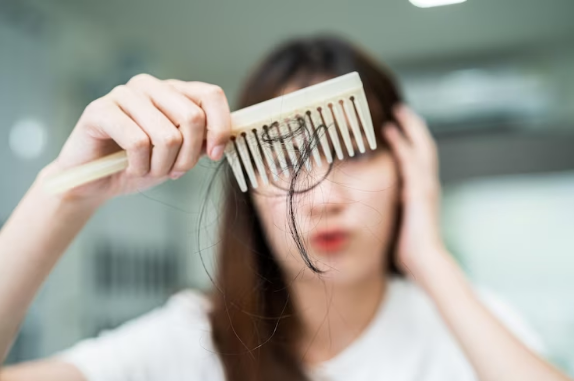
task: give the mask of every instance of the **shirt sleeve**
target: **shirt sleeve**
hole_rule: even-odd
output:
[[[205,305],[206,299],[191,290],[174,295],[165,305],[110,331],[105,331],[95,338],[85,340],[66,350],[55,355],[55,359],[73,364],[81,372],[88,381],[117,381],[121,380],[140,381],[183,379],[199,379],[188,372],[190,368],[196,370],[196,376],[201,374],[201,351],[205,352],[206,346],[201,345],[209,338],[209,328]],[[195,364],[183,366],[187,362],[195,362]]]
[[[526,346],[535,353],[544,357],[548,355],[547,350],[541,338],[538,334],[531,326],[521,315],[518,311],[500,297],[487,289],[477,286],[476,291],[480,299],[495,317],[513,334]]]

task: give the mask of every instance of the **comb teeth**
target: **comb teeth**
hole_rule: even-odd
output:
[[[332,163],[333,159],[331,150],[329,146],[328,139],[328,133],[326,125],[322,121],[320,113],[320,107],[315,112],[307,111],[308,118],[312,128],[315,140],[319,139],[319,142],[323,153],[328,163]],[[315,144],[315,148],[318,150],[317,144]],[[319,158],[320,161],[320,155]]]
[[[254,160],[259,174],[264,184],[268,184],[269,182],[267,175],[267,171],[266,171],[262,156],[261,157],[261,152],[258,140],[256,134],[256,130],[252,130],[251,134],[244,133],[246,137],[246,139],[251,155]]]
[[[365,148],[362,136],[361,135],[360,126],[353,109],[352,113],[349,104],[350,102],[339,101],[339,105],[343,108],[344,119],[349,131],[350,129],[353,133],[354,140],[358,143],[357,144],[360,154],[365,152]]]
[[[304,164],[307,170],[311,170],[311,166],[308,153],[309,145],[310,144],[306,144],[304,137],[307,126],[304,124],[304,120],[298,114],[295,121],[287,121],[290,127],[291,131],[293,135],[293,139],[297,145],[298,148],[297,151],[299,154],[299,160],[302,161],[301,157],[305,158],[304,159]]]
[[[247,191],[247,185],[244,178],[242,169],[242,165],[239,158],[235,141],[232,137],[232,141],[227,145],[226,150],[226,157],[229,164],[235,176],[239,186],[242,192]]]
[[[376,149],[376,140],[365,95],[357,73],[351,73],[239,111],[232,114],[233,126],[233,136],[225,151],[227,159],[242,191],[248,191],[246,176],[252,188],[257,188],[260,180],[263,184],[269,184],[271,179],[276,182],[283,176],[289,176],[303,167],[310,171],[315,166],[323,166],[321,152],[329,164],[333,162],[332,149],[339,160],[343,160],[346,152],[349,157],[355,156],[355,145],[360,153],[364,153],[366,149],[363,138],[364,134],[370,148]]]
[[[337,130],[337,126],[333,118],[333,114],[328,107],[322,108],[318,108],[318,111],[322,118],[323,124],[327,129],[330,138],[332,143],[335,150],[336,155],[339,160],[343,160],[344,157]]]
[[[245,139],[245,135],[241,134],[236,140],[236,146],[240,156],[249,179],[254,189],[258,187],[257,177],[255,173],[254,169],[251,163],[251,159],[249,153],[248,153]]]
[[[273,157],[273,153],[272,148],[264,139],[269,139],[267,130],[267,126],[264,126],[264,131],[263,136],[260,131],[254,130],[254,133],[257,137],[258,143],[262,150],[264,155],[267,166],[270,171],[274,181],[279,181],[279,175],[278,177],[279,172],[275,164],[275,161]]]
[[[279,175],[288,175],[290,174],[286,156],[285,155],[283,144],[283,140],[281,137],[281,132],[278,123],[274,123],[272,126],[272,133],[269,138],[272,139],[272,144],[273,150],[276,155],[279,162]]]
[[[315,132],[314,124],[312,119],[311,112],[307,111],[303,120],[307,127],[305,130],[305,138],[307,143],[311,145],[311,152],[316,164],[320,167],[322,166],[322,162],[319,150],[320,138],[319,134]],[[331,152],[327,150],[329,153]]]

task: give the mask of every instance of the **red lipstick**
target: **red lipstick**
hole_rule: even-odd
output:
[[[336,252],[342,250],[349,240],[349,234],[342,230],[326,230],[314,234],[311,238],[311,243],[314,249],[320,252]]]

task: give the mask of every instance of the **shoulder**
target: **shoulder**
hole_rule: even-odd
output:
[[[203,335],[210,331],[209,317],[210,307],[210,301],[206,295],[196,290],[186,289],[171,296],[165,304],[141,316],[127,322],[114,330],[103,332],[100,337],[110,336],[129,337],[136,334],[140,340],[147,337],[149,340],[153,339],[155,343],[170,342],[170,346],[174,344],[173,339],[198,335]]]
[[[468,360],[431,299],[414,281],[403,278],[395,278],[391,280],[388,301],[393,317],[393,329],[402,331],[402,347],[408,347],[408,351],[412,364],[416,364],[416,368],[424,372],[426,379],[421,375],[418,379],[438,380],[442,379],[477,380],[476,375]],[[540,353],[543,349],[540,341],[535,333],[515,310],[492,292],[480,287],[473,286],[477,296],[486,308],[520,340],[527,346]]]
[[[389,283],[389,293],[387,301],[389,305],[388,309],[393,311],[393,315],[397,316],[410,331],[414,334],[424,336],[437,332],[437,327],[442,327],[443,323],[432,301],[422,289],[413,281],[407,278],[399,277],[392,277]]]
[[[174,295],[163,305],[112,330],[105,331],[96,337],[84,340],[67,350],[57,354],[56,358],[74,365],[90,380],[115,380],[128,379],[137,374],[146,374],[146,378],[132,378],[137,380],[157,379],[169,369],[174,372],[184,372],[188,374],[198,374],[211,361],[214,353],[209,322],[210,303],[208,298],[199,292],[191,290],[185,290]]]
[[[199,291],[190,289],[186,289],[171,296],[164,306],[158,309],[159,315],[163,314],[174,319],[182,319],[188,322],[192,322],[200,324],[204,324],[208,323],[208,316],[211,309],[211,303],[207,295]]]
[[[207,296],[198,291],[189,289],[178,292],[170,297],[164,305],[154,309],[141,316],[127,322],[112,331],[103,331],[100,337],[112,336],[127,337],[133,335],[137,335],[140,340],[147,337],[154,339],[156,343],[166,342],[172,336],[177,336],[182,335],[187,336],[197,333],[204,333],[209,331],[209,318],[210,304]]]
[[[391,281],[391,286],[396,299],[402,304],[401,308],[412,317],[410,318],[415,326],[421,327],[428,332],[430,330],[434,331],[433,335],[450,336],[447,328],[434,304],[430,298],[414,281],[404,278],[393,278]],[[482,304],[510,331],[527,346],[532,350],[538,353],[544,353],[545,349],[541,339],[531,327],[523,316],[508,302],[494,292],[483,286],[473,284],[472,287]]]

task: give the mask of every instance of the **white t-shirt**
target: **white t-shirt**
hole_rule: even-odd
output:
[[[206,297],[192,290],[186,290],[175,295],[163,306],[112,331],[105,332],[97,338],[85,340],[56,356],[60,359],[75,365],[85,376],[88,381],[158,381],[201,380],[224,381],[223,369],[211,339],[210,326],[207,316],[209,302]],[[477,379],[472,368],[430,300],[413,282],[398,278],[391,278],[387,295],[369,326],[352,344],[335,357],[309,370],[309,377],[315,381],[370,381],[377,380],[410,381],[473,381]],[[491,311],[520,339],[534,351],[543,352],[541,342],[514,311],[490,294],[479,292],[479,296]]]

